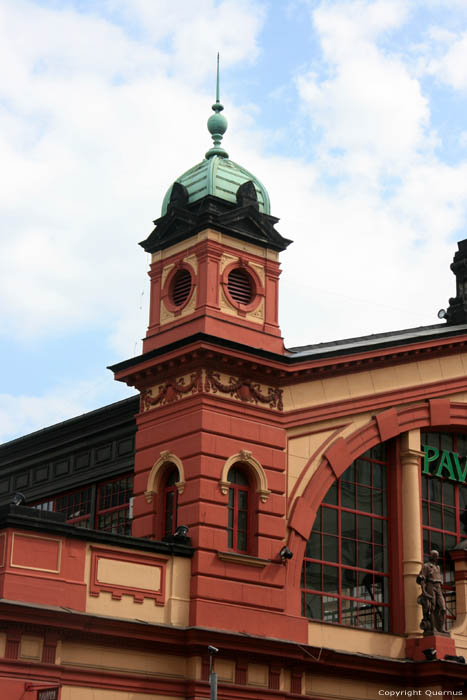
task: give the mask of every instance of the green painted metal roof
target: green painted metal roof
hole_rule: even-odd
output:
[[[246,182],[252,180],[258,196],[259,210],[264,213],[270,214],[270,203],[269,196],[265,188],[259,180],[243,167],[225,157],[217,155],[212,155],[184,173],[176,180],[187,188],[189,197],[189,204],[209,195],[213,195],[235,204],[238,187]],[[166,213],[172,190],[172,184],[164,197],[161,215]]]
[[[227,119],[221,113],[224,108],[219,99],[219,53],[217,56],[216,102],[211,106],[214,113],[208,120],[207,126],[214,144],[206,153],[203,161],[186,172],[176,180],[188,189],[188,204],[193,203],[208,195],[212,195],[236,204],[236,194],[239,186],[249,181],[253,182],[258,197],[259,209],[262,213],[270,214],[270,203],[268,194],[262,183],[243,167],[228,159],[228,154],[222,145],[222,140],[228,126]],[[171,195],[173,185],[171,185],[163,200],[161,216],[166,214]]]

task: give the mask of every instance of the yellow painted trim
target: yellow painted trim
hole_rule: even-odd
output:
[[[262,466],[257,459],[253,457],[251,452],[247,450],[240,450],[240,452],[228,458],[224,465],[219,483],[220,489],[223,495],[227,495],[230,484],[227,479],[229,470],[235,463],[240,462],[249,466],[255,478],[257,486],[257,492],[263,504],[266,502],[271,492],[268,488],[267,476]]]
[[[144,494],[147,502],[151,503],[153,498],[153,494],[157,494],[160,488],[161,479],[165,466],[170,463],[177,467],[179,474],[179,480],[175,485],[179,493],[182,494],[184,490],[185,482],[185,475],[182,461],[175,455],[166,449],[160,453],[160,457],[153,466],[148,477],[147,486]]]

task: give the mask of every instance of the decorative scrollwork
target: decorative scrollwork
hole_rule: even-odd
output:
[[[247,378],[238,378],[230,377],[228,383],[221,382],[221,375],[210,370],[206,370],[206,376],[204,388],[207,392],[219,393],[224,393],[245,402],[269,404],[269,408],[276,408],[280,411],[283,411],[282,393],[281,389],[274,387],[267,387],[267,394],[263,393],[260,384]]]
[[[141,401],[143,410],[147,410],[154,406],[167,404],[178,400],[184,395],[190,393],[194,394],[203,391],[202,380],[202,371],[198,369],[196,373],[191,374],[189,382],[185,385],[185,378],[172,379],[159,386],[157,395],[152,395],[153,389],[144,390],[141,394]]]

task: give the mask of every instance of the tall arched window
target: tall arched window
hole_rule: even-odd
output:
[[[245,470],[241,464],[236,464],[228,471],[227,480],[229,482],[228,499],[228,547],[239,552],[247,552],[249,548],[249,542],[252,536],[251,529],[251,499],[249,478]]]
[[[465,482],[467,475],[467,435],[461,434],[421,432],[421,446],[425,456],[422,462],[422,516],[424,557],[428,557],[431,550],[436,549],[440,554],[440,564],[444,581],[443,586],[447,607],[447,623],[450,627],[456,616],[456,596],[453,563],[448,553],[463,537],[460,516],[467,507],[467,486]]]
[[[357,459],[329,489],[318,511],[306,549],[301,578],[302,596],[302,614],[312,619],[384,631],[389,629],[388,519],[387,512],[387,469],[385,445],[378,445]]]
[[[168,469],[163,491],[163,535],[166,536],[173,534],[177,527],[177,517],[178,491],[176,485],[179,480],[179,474],[178,470],[173,464],[168,465]]]

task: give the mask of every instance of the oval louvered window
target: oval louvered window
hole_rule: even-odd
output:
[[[187,300],[191,291],[192,282],[190,272],[183,268],[178,270],[174,277],[172,282],[171,299],[175,306],[182,306]]]
[[[249,304],[252,302],[254,294],[253,281],[249,274],[242,268],[235,268],[228,274],[228,291],[233,300],[240,304],[245,305]]]

